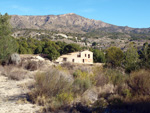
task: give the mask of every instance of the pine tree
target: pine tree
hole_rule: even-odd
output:
[[[11,35],[11,27],[9,23],[10,17],[7,13],[5,15],[1,15],[0,13],[0,63],[5,62],[6,62],[11,54],[17,51],[17,46],[15,45],[17,45],[15,40]]]

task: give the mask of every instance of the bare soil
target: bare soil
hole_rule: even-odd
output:
[[[7,78],[9,77],[2,76],[0,73],[0,113],[36,113],[40,110],[40,106],[35,105],[31,103],[29,103],[26,99],[28,91],[29,93],[29,87],[28,89],[29,84],[33,83],[34,82],[33,78],[27,78],[23,80],[19,81],[11,80]]]

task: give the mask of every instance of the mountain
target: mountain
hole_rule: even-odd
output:
[[[73,13],[68,13],[70,14],[56,15],[38,16],[24,16],[12,15],[11,22],[12,26],[15,28],[23,28],[38,29],[55,30],[67,32],[85,32],[92,29],[96,29],[106,27],[111,27],[112,25],[105,23],[101,21],[97,21],[92,19],[88,19],[80,16]]]
[[[73,13],[68,13],[70,14],[56,15],[36,16],[27,16],[11,15],[11,21],[10,21],[13,28],[22,29],[38,29],[43,30],[58,31],[62,32],[79,33],[91,33],[96,32],[102,33],[100,32],[107,33],[123,33],[132,35],[134,34],[138,34],[143,35],[143,33],[146,37],[150,37],[150,28],[133,28],[125,26],[118,26],[106,23],[99,20],[88,19]],[[136,36],[138,35],[134,35]]]

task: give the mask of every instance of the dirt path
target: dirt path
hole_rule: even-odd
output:
[[[27,84],[33,82],[33,79],[30,78],[19,81],[9,80],[7,77],[0,75],[0,113],[37,113],[38,110],[39,112],[40,107],[36,105],[34,105],[26,101],[26,95],[28,91]]]

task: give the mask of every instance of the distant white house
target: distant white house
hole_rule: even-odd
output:
[[[64,34],[60,33],[55,35],[57,36],[61,36],[65,38],[68,38],[68,36]]]
[[[84,50],[86,51],[75,52],[60,56],[56,61],[57,63],[70,62],[74,63],[89,64],[93,64],[93,52],[92,52],[88,50]]]

